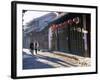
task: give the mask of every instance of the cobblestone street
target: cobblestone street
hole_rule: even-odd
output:
[[[38,51],[38,54],[36,54],[32,55],[30,51],[27,49],[23,49],[23,69],[35,69],[50,68],[65,67],[71,67],[86,66],[90,66],[90,59],[89,58],[79,57],[81,56],[72,55],[67,53],[57,52],[56,51],[50,52],[46,52]]]

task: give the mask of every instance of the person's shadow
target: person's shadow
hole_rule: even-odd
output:
[[[34,55],[28,54],[25,52],[23,52],[23,69],[35,69],[48,68],[52,68],[54,67],[46,63],[41,62],[37,59],[40,59],[38,57]]]

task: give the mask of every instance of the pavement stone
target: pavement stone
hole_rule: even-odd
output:
[[[83,66],[81,67],[91,66],[90,58],[81,57],[81,56],[74,55],[67,53],[60,52],[56,51],[50,52],[46,52],[38,51],[38,54],[36,54],[32,55],[29,50],[30,49],[23,49],[23,69],[38,69],[47,68],[51,68],[66,67],[76,67]]]

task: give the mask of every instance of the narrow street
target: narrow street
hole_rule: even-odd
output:
[[[91,66],[91,49],[90,45],[91,39],[90,33],[91,35],[91,15],[89,14],[74,13],[66,12],[53,12],[43,11],[45,12],[37,11],[23,10],[23,58],[22,62],[23,66],[23,69],[36,69],[49,68],[68,67],[86,67]],[[33,50],[34,49],[40,49],[40,51],[38,51],[38,54],[32,54],[29,49]],[[30,20],[27,20],[26,17],[28,17],[31,16]]]
[[[83,61],[84,59],[83,57],[75,56],[65,53],[57,52],[46,52],[38,51],[38,54],[36,54],[32,55],[30,51],[27,49],[23,49],[23,69],[35,69],[50,68],[65,67],[70,67],[85,66],[90,66],[90,59],[85,59],[88,60],[89,61],[82,62],[80,62],[80,60]],[[87,63],[85,62],[89,62],[89,63]]]

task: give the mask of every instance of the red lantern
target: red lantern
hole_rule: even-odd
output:
[[[68,25],[68,21],[66,21],[63,23],[65,27],[66,26]]]
[[[59,28],[63,28],[64,26],[62,22],[60,25],[59,23]]]
[[[77,18],[73,18],[73,22],[76,24],[80,23],[79,22],[79,17],[75,17]]]
[[[69,19],[68,22],[68,24],[72,25],[73,24],[73,20]]]
[[[57,29],[60,28],[59,24],[57,24],[56,27]]]
[[[59,29],[57,28],[59,27],[56,23],[55,28],[55,29]]]
[[[62,24],[59,24],[59,28],[61,28]]]

